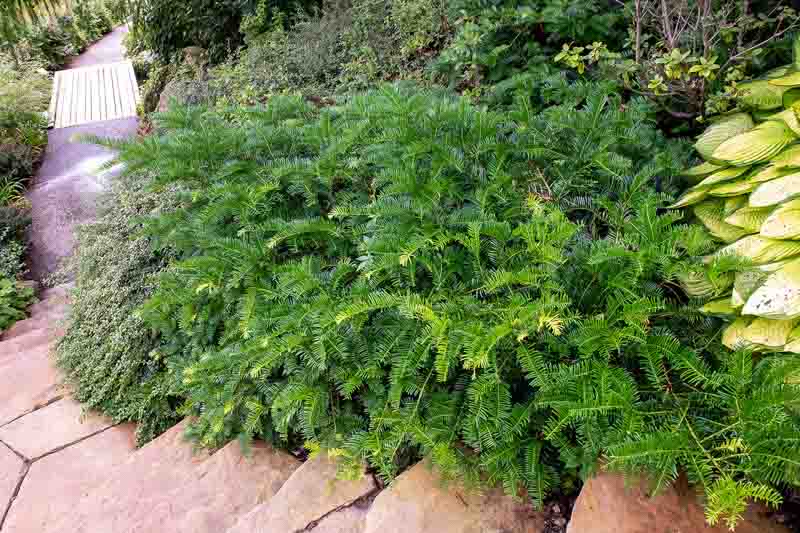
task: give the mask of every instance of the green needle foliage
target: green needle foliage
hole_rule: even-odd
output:
[[[178,208],[146,219],[144,231],[156,250],[170,250],[178,259],[159,274],[154,292],[139,313],[160,336],[160,346],[139,358],[161,362],[170,397],[184,397],[181,413],[195,415],[194,435],[207,446],[258,437],[292,446],[334,449],[348,466],[367,461],[387,480],[421,456],[429,456],[445,475],[502,485],[509,494],[525,494],[536,503],[595,471],[600,463],[628,473],[649,473],[655,489],[664,488],[683,471],[707,493],[708,520],[736,522],[749,498],[777,504],[780,487],[798,485],[797,414],[796,360],[756,359],[746,352],[728,352],[717,341],[720,324],[697,313],[680,288],[677,276],[716,244],[701,228],[681,225],[676,212],[661,213],[674,187],[670,177],[684,162],[651,126],[645,106],[635,101],[623,106],[611,87],[552,79],[543,85],[543,98],[553,105],[541,112],[521,96],[507,112],[492,112],[446,95],[396,86],[361,95],[319,111],[300,98],[273,98],[268,107],[221,115],[196,108],[176,108],[158,119],[163,135],[114,144],[129,172],[152,175],[156,187],[180,186]],[[77,379],[88,370],[76,365]]]

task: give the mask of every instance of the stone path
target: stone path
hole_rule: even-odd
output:
[[[32,225],[30,234],[31,248],[29,268],[34,279],[42,279],[57,270],[59,263],[69,255],[74,245],[74,229],[76,225],[89,220],[94,216],[96,196],[104,189],[107,179],[113,176],[113,171],[98,175],[97,170],[112,157],[112,153],[101,147],[72,141],[76,135],[96,135],[106,137],[125,138],[135,135],[139,121],[134,117],[50,130],[48,134],[48,144],[42,165],[34,178],[27,196],[31,204]],[[127,30],[122,26],[91,47],[68,66],[75,67],[117,63],[123,59],[121,45],[122,39]]]

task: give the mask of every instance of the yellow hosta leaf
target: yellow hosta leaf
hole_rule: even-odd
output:
[[[692,190],[697,190],[707,188],[713,185],[730,181],[745,174],[751,168],[747,167],[730,167],[714,173],[704,179],[692,187]]]
[[[726,167],[719,165],[714,164],[707,162],[701,164],[690,168],[685,170],[682,174],[685,176],[695,177],[698,176],[703,176],[721,170]]]
[[[744,317],[740,317],[728,326],[723,333],[722,340],[723,345],[731,349],[737,349],[747,344],[743,337],[743,335],[752,320],[751,318]]]
[[[725,199],[723,212],[725,216],[729,216],[738,210],[747,206],[748,202],[748,195],[739,195],[741,196],[729,197]]]
[[[795,72],[779,77],[773,78],[769,80],[769,84],[780,87],[789,87],[800,86],[800,72]]]
[[[725,141],[756,126],[750,114],[740,112],[725,116],[712,124],[698,137],[695,147],[699,154],[707,161],[712,159],[712,154],[717,147]]]
[[[750,207],[767,207],[779,204],[800,195],[800,172],[797,172],[760,184],[753,190],[750,196],[749,203]]]
[[[709,302],[700,308],[699,311],[705,314],[714,315],[720,315],[724,316],[736,314],[736,310],[731,302],[731,296],[727,296],[727,297],[716,299]]]
[[[770,166],[752,175],[747,178],[750,183],[762,183],[790,174],[796,172],[794,169],[774,166]]]
[[[749,233],[758,233],[763,223],[767,218],[772,210],[772,208],[762,208],[742,207],[724,219],[726,223],[739,227],[745,230]]]
[[[800,144],[794,144],[786,148],[773,158],[770,162],[771,166],[779,168],[795,168],[800,167]]]
[[[791,257],[800,254],[800,242],[770,239],[759,235],[748,235],[731,244],[724,247],[719,250],[713,255],[706,258],[706,262],[710,262],[715,258],[723,255],[732,254],[743,258],[751,262],[756,265],[763,265]]]
[[[694,213],[698,218],[706,227],[712,235],[727,243],[733,242],[750,232],[736,226],[729,224],[724,221],[724,201],[706,201],[695,206]]]
[[[733,166],[746,166],[762,162],[768,161],[779,153],[789,144],[797,138],[790,128],[784,123],[780,121],[768,121],[747,132],[738,135],[725,141],[713,152],[713,159],[726,162]]]
[[[739,84],[738,88],[741,94],[738,101],[747,106],[761,110],[775,109],[782,106],[782,97],[784,92],[791,87],[785,86],[779,86],[770,82],[775,80],[757,80]]]
[[[781,268],[785,262],[777,262],[770,264],[750,267],[735,274],[734,285],[731,301],[732,305],[737,308],[743,307],[747,300],[766,280],[771,274]]]
[[[786,343],[795,324],[795,320],[776,320],[758,317],[749,324],[742,333],[742,340],[757,347],[763,347],[769,349],[781,349]]]
[[[726,182],[708,189],[709,195],[717,197],[733,197],[748,193],[755,189],[758,185],[758,184],[747,182],[749,181],[745,179],[729,183],[730,182]]]
[[[742,311],[743,315],[752,315],[765,318],[784,320],[788,320],[800,317],[800,260],[794,260],[787,263],[780,269],[770,274],[760,287],[758,287],[748,299]]]
[[[708,196],[708,192],[705,188],[701,190],[690,190],[685,194],[675,203],[668,207],[674,209],[692,205],[701,201]]]
[[[767,120],[782,120],[796,135],[800,136],[800,121],[797,116],[793,109],[787,109],[770,116]]]

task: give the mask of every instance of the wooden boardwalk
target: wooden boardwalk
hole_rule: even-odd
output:
[[[140,100],[138,86],[132,65],[129,61],[59,71],[55,75],[52,95],[48,113],[49,125],[54,128],[62,128],[103,121],[137,116],[137,105]]]

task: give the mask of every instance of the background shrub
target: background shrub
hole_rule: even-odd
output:
[[[30,223],[30,219],[27,212],[16,207],[0,207],[0,277],[8,278],[15,280],[21,278],[25,271],[25,233]]]

